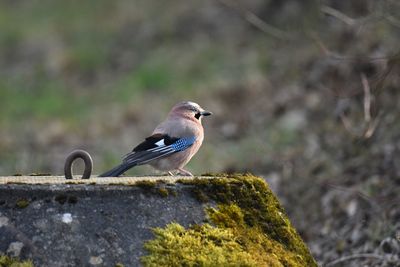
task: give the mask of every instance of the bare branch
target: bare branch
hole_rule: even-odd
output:
[[[307,34],[311,39],[311,40],[315,42],[315,43],[324,55],[333,59],[340,60],[344,60],[348,59],[347,57],[339,55],[338,53],[333,52],[329,49],[327,47],[323,42],[319,36],[318,37],[317,33],[309,31]]]
[[[367,79],[364,73],[361,74],[361,79],[364,91],[364,115],[365,121],[366,123],[370,123],[371,119],[371,98],[370,87]]]
[[[355,24],[356,20],[335,9],[329,6],[324,5],[322,6],[321,7],[321,12],[336,18],[341,21],[350,26],[356,25]]]
[[[371,110],[371,106],[372,98],[368,81],[364,73],[361,73],[361,82],[363,87],[364,93],[364,99],[363,103],[364,107],[364,130],[360,133],[354,130],[353,129],[351,122],[345,115],[344,113],[340,113],[340,118],[346,130],[353,135],[357,137],[362,137],[366,139],[370,138],[374,133],[379,123],[380,114],[374,119],[372,121]]]
[[[368,139],[369,138],[372,136],[376,129],[378,125],[380,120],[379,120],[381,116],[381,114],[379,114],[369,125],[367,129],[364,134],[364,138]]]
[[[383,256],[376,254],[365,253],[363,254],[357,254],[346,256],[330,262],[323,266],[328,267],[333,266],[346,261],[362,258],[369,258],[378,260],[382,261],[386,261],[386,258]]]
[[[290,34],[271,25],[267,23],[255,14],[252,12],[242,7],[236,2],[233,0],[217,0],[218,2],[231,9],[236,11],[240,16],[252,25],[261,31],[266,34],[282,40],[288,40],[293,39],[291,35]]]
[[[310,39],[315,43],[324,55],[334,60],[343,61],[355,61],[360,60],[360,57],[345,56],[331,50],[327,47],[318,35],[317,33],[308,30],[307,34]],[[395,57],[399,57],[397,53],[394,55],[385,56],[379,57],[364,57],[365,60],[372,61],[386,61],[391,59]]]
[[[344,114],[345,113],[341,113],[340,116],[340,118],[342,122],[344,127],[350,134],[355,136],[357,137],[361,137],[362,135],[353,130],[353,127],[350,121]]]
[[[363,137],[363,138],[367,139],[371,137],[374,133],[378,125],[380,120],[381,114],[380,114],[373,120],[366,124],[366,125],[362,133],[356,132],[358,131],[353,130],[353,127],[351,121],[342,113],[341,115],[340,113],[340,118],[345,128],[350,134],[355,136],[359,138]]]
[[[371,106],[372,98],[371,96],[369,83],[364,73],[362,73],[361,76],[362,83],[364,91],[364,115],[365,121],[367,125],[367,129],[365,131],[363,136],[367,139],[371,137],[375,131],[377,126],[378,126],[379,120],[381,114],[379,114],[372,122],[371,119]]]
[[[395,27],[400,28],[400,20],[391,15],[388,15],[383,18],[391,25]]]

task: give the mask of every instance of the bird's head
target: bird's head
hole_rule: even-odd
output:
[[[212,115],[212,112],[207,111],[202,108],[201,106],[196,103],[188,101],[184,101],[177,104],[173,107],[170,113],[172,115],[185,117],[186,118],[195,119],[201,122],[202,117]]]

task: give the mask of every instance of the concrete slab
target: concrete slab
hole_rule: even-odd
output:
[[[67,179],[63,176],[6,176],[0,177],[0,184],[40,184],[92,184],[105,185],[109,184],[132,185],[139,181],[164,181],[168,183],[173,183],[180,179],[193,179],[193,177],[185,176],[147,176],[125,177],[99,177],[93,176],[88,179],[80,179],[80,175],[76,175],[73,179]],[[202,177],[198,177],[199,178],[209,179],[211,177]]]
[[[35,266],[113,266],[121,262],[128,266],[138,266],[140,257],[144,254],[143,241],[152,238],[151,227],[162,227],[174,220],[185,226],[197,223],[201,223],[204,218],[204,207],[191,194],[186,186],[174,184],[175,180],[190,177],[172,177],[160,176],[109,178],[93,178],[85,180],[67,180],[62,176],[14,176],[10,177],[0,177],[0,253],[5,253],[10,255],[34,260]],[[159,181],[155,187],[150,183],[155,181]]]
[[[292,227],[278,201],[263,179],[254,176],[237,174],[208,177],[156,176],[111,178],[95,177],[86,180],[78,179],[67,180],[62,176],[18,176],[0,177],[0,254],[32,260],[35,266],[63,267],[68,266],[118,266],[140,266],[142,257],[148,253],[144,248],[145,241],[154,239],[152,228],[159,227],[164,228],[171,223],[175,222],[186,228],[192,225],[199,227],[210,220],[206,215],[207,207],[236,205],[236,209],[247,216],[241,223],[251,231],[256,231],[263,240],[272,246],[253,257],[266,262],[272,261],[289,266],[317,266],[300,237]],[[164,257],[169,258],[174,251],[167,252],[153,257]],[[228,213],[223,215],[237,221],[236,213]],[[259,226],[251,230],[255,223]],[[246,242],[255,242],[251,238]],[[246,234],[241,240],[247,239]],[[236,236],[231,242],[236,242]]]

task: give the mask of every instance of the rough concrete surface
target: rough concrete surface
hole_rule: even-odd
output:
[[[207,177],[149,177],[93,178],[86,180],[67,180],[60,176],[50,177],[21,176],[17,177],[0,177],[0,255],[5,254],[12,257],[32,260],[35,266],[61,267],[66,266],[138,266],[142,263],[146,266],[212,266],[217,262],[221,262],[220,266],[318,266],[301,238],[291,224],[278,200],[263,179],[249,174],[221,174]],[[154,227],[159,227],[153,234]]]
[[[191,196],[187,186],[176,184],[162,183],[150,189],[144,184],[140,186],[130,186],[133,180],[160,180],[160,177],[132,178],[119,179],[121,186],[109,181],[108,185],[104,184],[107,180],[93,178],[89,180],[66,180],[59,177],[54,178],[32,177],[1,177],[0,182],[0,253],[23,258],[33,259],[35,266],[115,266],[118,262],[128,266],[137,266],[141,257],[145,252],[143,248],[143,242],[152,238],[151,227],[163,227],[168,223],[175,221],[185,226],[195,223],[201,223],[204,218],[204,206]],[[166,196],[157,191],[160,186],[177,193]],[[40,184],[31,184],[40,180]],[[74,182],[79,184],[70,184]]]

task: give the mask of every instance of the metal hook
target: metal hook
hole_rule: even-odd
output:
[[[91,175],[93,168],[93,161],[89,153],[83,150],[74,150],[74,151],[70,153],[67,157],[65,162],[64,169],[65,178],[68,179],[73,179],[72,171],[72,167],[73,163],[76,159],[80,158],[84,161],[85,167],[83,174],[81,178],[82,179],[89,179]]]

